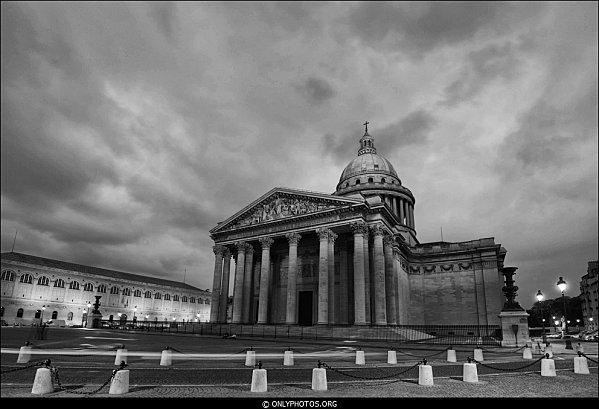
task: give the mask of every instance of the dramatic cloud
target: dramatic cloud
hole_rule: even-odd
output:
[[[1,167],[2,251],[10,250],[17,229],[16,251],[81,263],[188,282],[201,288],[211,287],[213,259],[210,229],[276,185],[332,193],[343,168],[355,156],[366,119],[379,153],[391,161],[403,182],[416,196],[416,225],[420,242],[439,241],[442,226],[446,242],[494,236],[507,250],[506,264],[519,266],[517,280],[522,305],[532,304],[537,288],[554,297],[557,276],[565,276],[574,295],[588,260],[597,259],[598,236],[597,193],[597,3],[416,2],[312,3],[288,2],[158,2],[77,3],[2,2]]]

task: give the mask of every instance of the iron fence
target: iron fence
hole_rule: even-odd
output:
[[[228,337],[255,337],[276,339],[280,338],[285,339],[329,340],[334,339],[383,341],[393,343],[413,343],[447,345],[485,345],[496,346],[501,345],[502,335],[500,325],[408,325],[386,326],[355,326],[351,325],[301,326],[281,324],[270,324],[262,325],[160,321],[102,321],[102,326],[115,329],[165,333],[181,333]]]

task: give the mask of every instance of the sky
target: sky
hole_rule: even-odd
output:
[[[519,267],[515,278],[521,305],[530,307],[539,288],[549,299],[560,295],[555,284],[562,275],[569,285],[566,295],[578,295],[580,278],[598,252],[597,3],[417,2],[413,3],[187,2],[1,2],[1,250],[10,251],[17,230],[16,252],[181,281],[205,289],[211,288],[214,258],[209,230],[275,186],[332,193],[345,166],[355,157],[366,119],[378,153],[389,159],[416,199],[414,215],[420,243],[443,240],[453,242],[492,237],[508,250],[504,265]]]

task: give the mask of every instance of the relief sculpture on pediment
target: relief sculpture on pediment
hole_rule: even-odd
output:
[[[263,204],[257,206],[244,218],[235,222],[232,226],[234,228],[257,224],[268,221],[311,213],[312,213],[336,207],[334,205],[325,203],[302,200],[297,198],[275,197],[275,198]]]

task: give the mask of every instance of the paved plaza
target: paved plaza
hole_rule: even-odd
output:
[[[13,371],[28,364],[16,364],[18,349],[29,340],[34,344],[34,352],[29,365],[49,358],[53,366],[59,369],[61,384],[67,390],[51,393],[51,397],[82,397],[69,391],[94,391],[106,381],[114,368],[115,350],[123,345],[127,348],[130,377],[130,392],[121,397],[404,397],[597,397],[597,365],[589,361],[590,375],[574,374],[573,366],[574,351],[564,349],[564,344],[553,343],[557,377],[541,377],[538,360],[540,353],[535,353],[533,361],[522,359],[522,352],[512,348],[484,348],[484,365],[478,365],[479,383],[469,384],[462,381],[462,365],[473,352],[471,346],[455,346],[458,363],[446,362],[445,346],[435,346],[346,341],[314,341],[283,339],[272,340],[253,338],[224,339],[217,337],[149,333],[125,331],[51,328],[46,340],[35,340],[30,328],[6,328],[2,329],[2,397],[30,397],[35,368]],[[261,362],[268,375],[268,393],[251,393],[250,386],[253,368],[245,366],[245,351],[250,347],[256,352],[256,360]],[[311,390],[312,369],[317,366],[319,360],[332,368],[327,370],[328,392],[315,392]],[[426,387],[418,385],[418,364],[425,357],[434,370],[434,386]],[[161,351],[167,347],[173,348],[173,364],[167,368],[159,365]],[[582,343],[586,355],[597,361],[597,343]],[[289,348],[294,350],[294,366],[283,366],[283,352]],[[397,365],[387,364],[387,351],[393,347],[397,350]],[[364,350],[366,365],[355,365],[356,349]],[[107,387],[91,397],[113,397]]]

